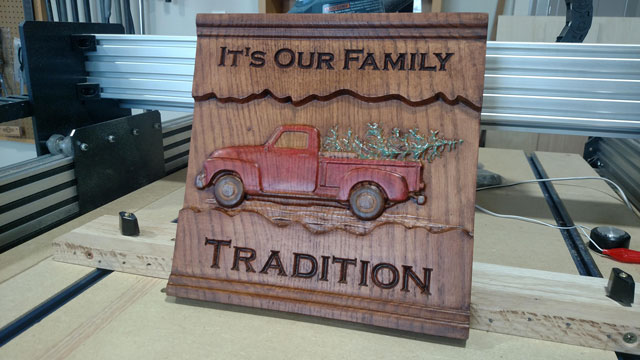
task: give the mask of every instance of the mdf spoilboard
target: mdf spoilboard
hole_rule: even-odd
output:
[[[468,337],[476,171],[483,82],[487,15],[478,14],[239,15],[206,15],[197,16],[198,40],[193,91],[195,106],[185,202],[179,218],[172,272],[167,289],[169,295],[321,316],[456,338]]]

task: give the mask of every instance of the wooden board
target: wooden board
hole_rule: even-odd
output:
[[[597,180],[576,180],[572,181],[554,182],[553,184],[563,203],[574,223],[592,228],[598,226],[614,226],[622,229],[631,235],[630,248],[640,252],[640,218],[625,206],[609,185],[603,181]],[[571,154],[559,154],[543,152],[535,152],[549,177],[590,176],[599,176],[579,155]],[[629,264],[621,263],[606,257],[599,256],[594,252],[590,252],[603,276],[608,279],[613,267],[618,267],[632,275],[636,282],[640,281],[640,266],[636,264]],[[585,242],[589,241],[579,232]]]
[[[167,290],[170,295],[320,316],[464,339],[468,334],[476,170],[487,20],[486,14],[392,14],[318,15],[198,15],[198,44],[193,90],[195,108],[185,200],[180,216],[172,271]],[[345,161],[319,155],[320,146],[325,150],[333,128],[340,134],[353,134],[365,143],[359,159]],[[198,185],[217,189],[218,173],[235,178],[249,196],[233,210],[210,190],[198,190]],[[387,201],[380,218],[362,220],[352,214],[359,187],[366,187],[375,206]],[[424,157],[428,152],[412,152],[417,161],[398,155],[380,160],[392,140],[401,141],[410,135],[416,140],[404,148],[428,148],[435,152],[432,163]],[[278,151],[280,133],[305,133],[307,143],[300,150],[288,144]],[[269,195],[268,203],[258,204],[254,197]],[[419,196],[429,199],[423,205]],[[232,194],[243,194],[238,187]]]
[[[0,136],[15,137],[20,137],[24,133],[24,129],[22,127],[18,126],[0,126]]]
[[[473,276],[471,315],[472,319],[471,326],[476,329],[602,349],[621,351],[640,354],[640,345],[624,343],[623,337],[627,332],[640,333],[640,309],[637,302],[631,307],[623,307],[606,297],[604,290],[608,279],[596,278],[480,263],[475,262]],[[118,216],[103,216],[55,240],[56,260],[160,278],[168,278],[174,242],[172,238],[175,231],[175,224],[147,224],[139,237],[122,236],[117,228]],[[635,298],[640,300],[640,287]]]
[[[0,254],[0,283],[19,275],[52,255],[51,240],[103,215],[109,214],[116,215],[120,211],[127,211],[136,213],[144,208],[141,221],[143,225],[147,213],[159,221],[169,221],[176,218],[180,204],[174,202],[170,211],[162,211],[167,204],[166,200],[157,202],[161,199],[177,190],[183,191],[186,171],[182,170],[168,176],[109,203],[95,210],[81,216],[35,238],[19,246]],[[25,297],[35,295],[26,292]]]
[[[526,222],[498,218],[476,211],[475,224],[474,261],[510,266],[574,274],[578,274],[576,267],[572,260],[561,233],[554,229]],[[481,191],[477,193],[476,203],[492,212],[530,217],[549,223],[555,222],[538,184],[533,183],[510,187]],[[506,184],[535,178],[524,152],[515,150],[480,148],[479,161],[485,169],[500,174]],[[574,161],[584,161],[578,158]]]
[[[200,358],[233,358],[242,357],[251,358],[316,359],[339,358],[369,359],[384,358],[483,359],[491,360],[516,356],[520,359],[546,359],[553,360],[580,359],[588,360],[617,359],[613,352],[505,335],[472,329],[468,340],[464,342],[326,319],[305,317],[292,314],[168,297],[162,291],[166,284],[163,280],[120,273],[113,273],[0,349],[0,357],[10,359],[77,359]]]

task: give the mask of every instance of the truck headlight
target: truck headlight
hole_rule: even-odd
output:
[[[206,171],[204,168],[196,177],[195,180],[195,184],[198,189],[202,189],[205,187]]]

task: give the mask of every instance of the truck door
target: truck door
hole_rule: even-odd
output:
[[[309,193],[315,191],[318,166],[318,144],[317,135],[315,139],[310,132],[286,128],[281,130],[280,135],[275,137],[266,147],[265,168],[261,168],[263,187],[266,192],[289,193]]]

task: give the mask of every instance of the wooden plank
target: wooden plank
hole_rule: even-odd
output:
[[[0,136],[15,137],[19,137],[23,135],[24,131],[23,127],[17,126],[0,126]]]
[[[511,268],[487,264],[474,263],[472,295],[472,328],[545,340],[636,354],[640,354],[640,346],[637,341],[631,344],[624,342],[623,337],[626,333],[640,334],[640,289],[636,288],[635,303],[630,307],[624,307],[606,297],[604,289],[607,284],[607,279],[580,276],[517,268]]]
[[[636,289],[636,301],[632,307],[623,307],[604,295],[607,279],[583,277],[567,274],[480,263],[474,262],[473,267],[472,302],[471,307],[472,328],[594,348],[640,354],[639,343],[628,344],[623,341],[623,335],[629,331],[640,335],[640,288]],[[117,216],[103,216],[54,240],[55,260],[162,278],[168,278],[172,260],[173,244],[176,228],[175,224],[148,224],[142,229],[140,237],[127,237],[119,234]]]
[[[488,40],[496,40],[496,36],[498,24],[498,19],[500,15],[504,13],[505,5],[505,0],[497,0],[496,7],[496,8],[493,19],[493,23],[491,27],[491,34]]]
[[[443,0],[432,0],[431,3],[431,12],[437,13],[442,12],[442,10]]]
[[[121,235],[119,229],[119,220],[117,216],[106,215],[98,218],[54,240],[54,260],[124,272],[161,278],[168,278],[170,273],[177,225],[169,222],[156,224],[141,224],[141,232],[139,237],[132,237]]]
[[[574,223],[592,228],[598,226],[612,226],[620,228],[628,232],[631,236],[630,248],[640,252],[640,218],[623,204],[620,198],[606,182],[598,180],[576,180],[572,181],[555,182],[554,186]],[[535,152],[549,177],[590,176],[600,176],[578,155]],[[606,257],[598,256],[595,252],[591,252],[593,258],[604,277],[608,277],[613,267],[620,268],[632,275],[636,281],[640,281],[640,267],[636,264],[627,264],[618,262]],[[579,232],[585,242],[588,241],[581,232]]]
[[[33,3],[34,17],[36,21],[47,21],[46,2],[47,0],[33,0],[32,3]]]

